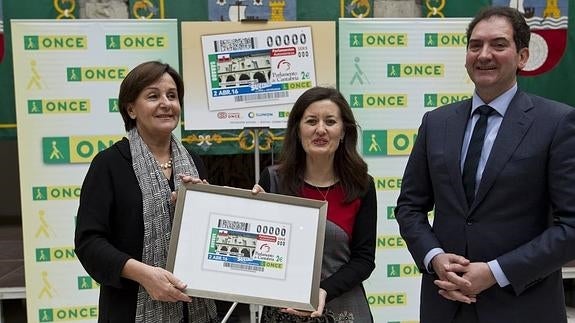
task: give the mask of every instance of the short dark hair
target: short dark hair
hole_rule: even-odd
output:
[[[517,52],[524,48],[528,48],[531,34],[530,29],[523,16],[517,9],[503,6],[493,6],[491,7],[487,7],[480,11],[469,24],[466,33],[468,45],[473,30],[478,23],[483,20],[486,20],[494,16],[503,17],[511,24],[513,31],[513,38]]]
[[[279,191],[292,195],[297,195],[303,186],[306,163],[306,154],[301,144],[299,130],[299,125],[305,111],[312,103],[323,100],[328,100],[336,104],[339,108],[343,124],[344,136],[335,153],[334,160],[334,172],[339,179],[346,195],[345,202],[349,202],[359,197],[368,190],[369,176],[367,172],[367,165],[357,151],[358,127],[352,111],[348,103],[341,93],[336,88],[316,86],[307,90],[297,99],[290,112],[279,161],[280,166],[278,171],[282,185]]]
[[[118,100],[119,110],[124,122],[125,130],[128,131],[136,127],[136,120],[129,117],[128,110],[128,105],[134,102],[140,94],[146,87],[160,79],[164,73],[168,73],[172,78],[176,85],[179,102],[183,108],[184,87],[183,80],[177,71],[168,64],[157,61],[149,61],[140,64],[131,70],[125,77],[120,86]]]

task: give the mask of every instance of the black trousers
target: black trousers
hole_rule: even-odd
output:
[[[453,323],[479,323],[478,318],[475,306],[475,304],[472,304],[460,303],[458,310],[456,313]]]

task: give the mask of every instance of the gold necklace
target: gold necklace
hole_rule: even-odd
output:
[[[313,185],[323,198],[324,201],[327,201],[327,197],[330,191],[332,186],[329,186],[326,191],[325,196],[322,192],[317,186]]]
[[[331,183],[331,185],[327,186],[327,189],[325,194],[320,190],[318,186],[317,186],[313,183],[309,181],[306,181],[307,183],[315,188],[322,197],[324,201],[327,201],[327,197],[333,185],[334,186],[336,182],[336,179],[334,178]],[[324,188],[326,187],[321,187]]]
[[[172,168],[172,159],[170,156],[170,158],[167,162],[163,163],[158,163],[160,162],[156,161],[158,165],[162,170],[166,170],[170,168]]]

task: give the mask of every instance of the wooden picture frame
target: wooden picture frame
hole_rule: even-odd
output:
[[[188,285],[185,291],[188,295],[236,302],[313,311],[317,309],[319,298],[319,288],[327,208],[327,202],[267,193],[254,194],[249,190],[203,184],[186,184],[179,188],[166,268]]]

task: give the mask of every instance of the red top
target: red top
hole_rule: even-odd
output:
[[[333,222],[345,231],[351,241],[355,218],[361,205],[361,201],[359,198],[347,204],[343,203],[345,195],[341,186],[337,183],[329,187],[316,187],[306,183],[300,193],[301,197],[323,201],[325,196],[328,203],[327,216],[327,220]]]

